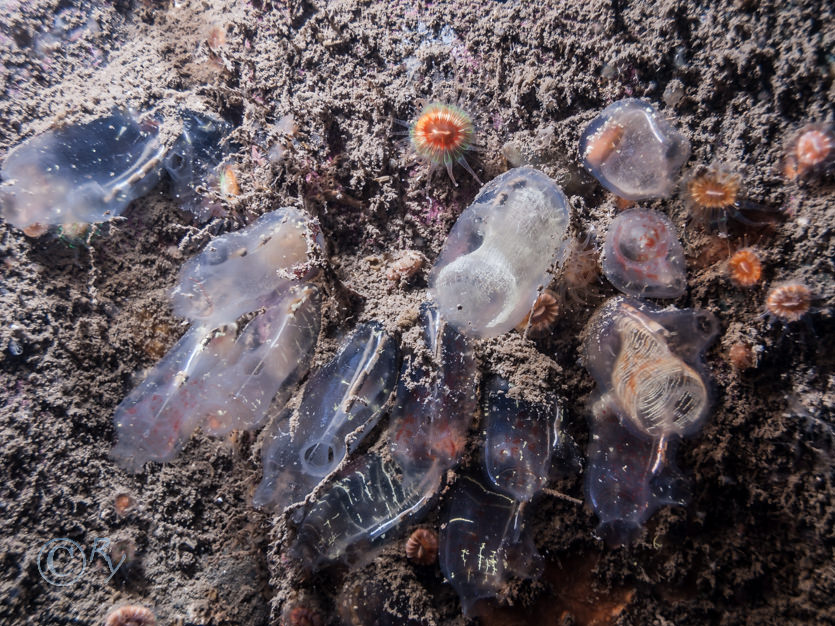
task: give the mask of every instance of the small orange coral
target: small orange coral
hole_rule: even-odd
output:
[[[751,248],[743,248],[732,255],[728,263],[728,267],[731,280],[734,284],[740,287],[750,287],[760,282],[762,275],[762,264],[756,251]]]
[[[730,348],[728,352],[728,360],[733,367],[741,371],[755,367],[756,363],[756,356],[751,346],[744,342],[735,342]]]
[[[116,513],[120,516],[124,516],[135,504],[134,500],[128,493],[121,493],[116,495],[114,502]]]
[[[118,608],[110,612],[106,618],[105,626],[156,626],[156,620],[153,613],[149,609],[139,606],[131,605],[127,605]]]
[[[556,320],[560,311],[559,296],[553,291],[549,289],[545,289],[538,297],[531,310],[528,314],[516,328],[523,333],[525,329],[529,327],[529,332],[535,335],[540,334],[548,330]]]
[[[436,533],[430,529],[420,528],[413,532],[406,542],[405,551],[407,558],[421,565],[428,565],[433,563],[437,559],[438,543],[438,538]]]
[[[790,141],[784,161],[783,170],[786,177],[790,179],[795,179],[807,173],[824,169],[835,161],[835,133],[830,126],[819,124],[811,124],[802,128]]]
[[[287,611],[283,622],[285,626],[321,626],[322,622],[321,618],[318,613],[314,610],[305,606],[297,605]]]
[[[802,283],[796,282],[789,282],[772,287],[769,291],[766,298],[766,307],[768,312],[779,319],[788,322],[793,322],[798,320],[806,314],[810,308],[812,296],[810,289]]]
[[[741,176],[722,166],[714,165],[709,167],[703,166],[698,168],[689,176],[686,187],[687,199],[692,210],[709,212],[730,207],[736,203],[740,188]]]

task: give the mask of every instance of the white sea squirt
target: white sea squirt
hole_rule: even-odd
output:
[[[449,235],[430,276],[430,289],[439,311],[446,321],[463,333],[473,337],[493,337],[509,331],[522,321],[536,299],[538,291],[550,282],[549,270],[561,257],[566,241],[570,214],[567,199],[556,183],[543,173],[530,167],[520,167],[508,171],[484,186],[473,202],[461,215]]]
[[[214,239],[203,252],[185,265],[172,295],[178,312],[186,312],[195,323],[141,383],[117,407],[114,418],[118,438],[111,455],[127,470],[140,471],[145,462],[172,460],[199,425],[212,435],[222,435],[236,428],[253,429],[261,425],[272,402],[283,404],[300,378],[306,373],[319,332],[320,310],[318,290],[313,286],[279,275],[280,270],[303,277],[308,271],[307,245],[316,242],[306,218],[300,211],[284,208],[267,214],[246,228]],[[262,309],[238,333],[238,316]]]

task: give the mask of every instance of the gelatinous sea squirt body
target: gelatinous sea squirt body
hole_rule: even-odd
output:
[[[591,121],[582,134],[580,142],[580,156],[585,167],[604,187],[621,197],[633,201],[666,197],[672,194],[677,183],[679,171],[690,155],[690,143],[650,103],[637,99],[622,99],[610,105]]]
[[[461,215],[449,235],[430,276],[430,290],[441,315],[461,332],[474,337],[493,337],[510,330],[521,322],[536,299],[538,290],[550,283],[549,270],[560,257],[566,242],[570,214],[567,199],[556,183],[543,173],[529,167],[520,167],[508,171],[484,186],[473,202]]]
[[[693,434],[701,428],[709,413],[711,395],[701,356],[717,333],[718,324],[714,316],[707,311],[660,309],[633,299],[619,297],[609,301],[597,312],[590,323],[584,347],[585,365],[598,384],[598,398],[592,407],[587,484],[588,496],[600,520],[600,533],[612,544],[628,543],[657,508],[666,504],[684,504],[683,482],[674,464],[674,451],[679,438]]]
[[[389,455],[371,451],[354,462],[307,508],[293,551],[314,569],[349,554],[349,550],[377,540],[407,521],[415,522],[433,501],[446,471],[457,464],[463,452],[468,430],[476,410],[477,396],[476,362],[470,342],[442,320],[434,307],[425,302],[421,307],[420,318],[423,335],[423,346],[405,356],[387,435]]]
[[[56,128],[35,136],[13,149],[6,157],[0,173],[4,182],[0,194],[0,213],[7,222],[19,228],[74,223],[92,223],[106,221],[119,214],[135,199],[148,193],[160,180],[164,150],[159,141],[157,124],[141,122],[132,112],[114,111],[111,115],[83,123]]]
[[[264,476],[253,497],[255,507],[272,506],[279,510],[302,500],[323,480],[336,469],[346,456],[378,422],[397,381],[398,348],[396,343],[377,322],[361,324],[345,342],[334,359],[310,376],[297,412],[295,427],[291,427],[289,411],[277,418],[265,440],[262,452]]]
[[[114,417],[117,441],[111,455],[125,468],[138,472],[146,461],[170,461],[199,425],[210,434],[221,435],[235,428],[252,429],[261,425],[273,400],[283,404],[297,381],[306,373],[319,332],[320,306],[317,288],[277,275],[282,268],[308,257],[300,252],[314,236],[295,209],[280,209],[266,215],[240,231],[213,239],[202,252],[184,266],[174,296],[180,311],[196,322],[117,408]],[[262,309],[237,333],[239,315]],[[286,238],[292,242],[285,251],[271,248]],[[299,241],[294,241],[285,230],[289,223]],[[295,268],[300,275],[308,265],[302,263]]]
[[[686,273],[684,253],[673,224],[660,212],[635,209],[620,214],[610,224],[604,244],[602,264],[603,272],[612,284],[622,292],[635,297],[674,298],[686,292]]]
[[[470,615],[476,600],[496,596],[513,575],[526,579],[539,577],[542,569],[542,557],[537,553],[531,534],[525,524],[526,507],[547,482],[555,453],[568,463],[574,460],[573,443],[562,430],[561,410],[555,396],[549,396],[544,403],[533,403],[513,395],[507,382],[495,376],[486,385],[486,437],[484,455],[487,481],[465,476],[453,488],[447,507],[440,537],[440,564],[445,576],[459,594],[465,614]]]

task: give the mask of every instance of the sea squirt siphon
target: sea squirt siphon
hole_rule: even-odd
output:
[[[111,454],[124,468],[138,472],[147,461],[171,461],[198,426],[202,426],[211,434],[221,435],[235,428],[256,429],[263,421],[274,397],[283,404],[295,383],[306,373],[319,332],[320,306],[317,288],[277,275],[282,268],[294,267],[298,276],[307,271],[307,248],[317,241],[305,215],[293,209],[277,209],[239,231],[214,238],[203,251],[184,265],[172,296],[176,311],[192,320],[194,324],[136,388],[118,406],[114,416],[117,442]],[[262,309],[237,333],[237,320],[241,315]]]
[[[683,249],[678,239],[675,227],[664,215],[656,211],[633,209],[618,215],[609,226],[604,245],[602,264],[604,274],[615,287],[628,295],[637,297],[672,298],[682,295],[686,290],[686,269]]]
[[[296,426],[291,428],[288,412],[275,420],[265,440],[262,455],[264,476],[253,497],[255,507],[271,506],[279,510],[302,500],[323,480],[336,469],[343,460],[378,422],[397,381],[398,345],[377,321],[359,325],[342,345],[335,358],[310,376],[297,412]],[[351,435],[350,445],[345,439]]]
[[[625,199],[635,201],[646,199],[667,197],[673,192],[677,183],[679,171],[690,155],[690,143],[650,103],[637,99],[622,99],[608,106],[585,128],[580,141],[580,156],[584,166],[606,189]]]
[[[74,223],[92,223],[106,221],[119,214],[135,199],[148,193],[160,181],[164,149],[159,143],[157,124],[140,121],[132,112],[117,110],[107,116],[84,123],[60,127],[32,137],[11,151],[6,157],[0,173],[4,182],[0,192],[0,213],[7,222],[19,228]]]
[[[656,509],[666,504],[684,504],[684,482],[674,464],[675,448],[679,439],[697,433],[708,416],[711,403],[711,394],[701,355],[717,335],[718,324],[714,316],[707,311],[663,309],[629,298],[617,297],[608,301],[590,321],[584,346],[585,365],[597,383],[598,391],[590,419],[589,466],[586,477],[588,496],[600,520],[599,533],[612,545],[629,543]]]
[[[433,306],[425,302],[419,310],[423,344],[405,356],[387,435],[389,454],[370,452],[355,460],[307,509],[293,551],[315,570],[333,560],[348,556],[352,548],[358,549],[392,531],[407,521],[415,521],[434,500],[446,471],[457,464],[463,452],[468,430],[476,411],[477,393],[476,363],[472,347],[467,339],[442,320]]]
[[[479,338],[497,336],[512,329],[522,321],[536,299],[538,291],[552,281],[548,271],[558,260],[565,245],[570,214],[567,199],[556,183],[543,173],[530,167],[520,167],[508,171],[485,185],[468,208],[464,210],[449,235],[430,275],[430,291],[441,315],[462,333]]]

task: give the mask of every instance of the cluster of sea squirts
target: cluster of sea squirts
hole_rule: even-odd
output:
[[[389,535],[406,522],[419,520],[435,503],[451,469],[460,462],[474,418],[481,411],[484,434],[481,469],[459,477],[446,499],[439,548],[441,570],[460,595],[465,613],[481,598],[495,596],[511,576],[537,577],[541,561],[524,520],[531,503],[546,485],[555,458],[576,470],[574,446],[562,429],[562,409],[555,393],[536,403],[523,399],[498,375],[479,382],[474,341],[525,327],[539,306],[554,318],[545,289],[568,257],[570,206],[560,187],[540,170],[519,166],[488,182],[458,219],[430,273],[430,299],[420,307],[421,345],[402,353],[396,339],[378,321],[357,325],[330,362],[310,374],[297,407],[283,408],[308,370],[320,332],[321,293],[311,281],[324,251],[317,221],[290,206],[270,212],[239,231],[217,237],[183,267],[170,299],[175,313],[191,322],[182,338],[116,409],[114,459],[136,473],[149,461],[170,462],[198,427],[213,436],[270,423],[262,451],[263,478],[253,497],[254,506],[289,511],[295,539],[289,551],[311,569],[319,569]],[[614,544],[629,543],[658,506],[685,503],[685,480],[673,462],[680,439],[697,433],[710,414],[711,390],[702,355],[717,334],[718,322],[710,312],[653,305],[641,298],[675,298],[687,292],[683,251],[672,223],[660,212],[630,209],[612,220],[603,249],[602,269],[612,284],[625,294],[603,304],[587,325],[583,361],[598,386],[591,405],[586,492],[599,521],[598,533]],[[185,110],[182,135],[170,150],[158,145],[155,120],[124,112],[39,135],[11,152],[3,164],[2,214],[9,223],[38,234],[51,225],[107,220],[151,188],[167,169],[178,200],[202,220],[218,213],[220,206],[197,188],[215,177],[223,189],[236,193],[225,164],[229,151],[227,123]],[[615,102],[588,126],[580,141],[581,162],[605,187],[630,202],[669,196],[680,183],[679,171],[689,157],[689,142],[648,103],[633,99]],[[418,153],[451,170],[470,146],[475,127],[463,111],[433,102],[410,132]],[[711,223],[722,228],[743,209],[734,176],[716,167],[686,177],[684,187]],[[832,163],[831,131],[816,126],[795,140],[787,158],[786,173],[796,177]],[[386,447],[352,455],[387,412]],[[795,284],[787,295],[769,293],[769,303],[789,300],[786,321],[802,316]],[[759,262],[756,257],[736,261],[749,275]]]

